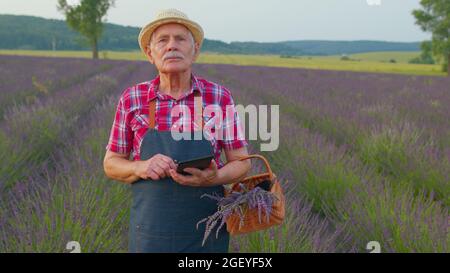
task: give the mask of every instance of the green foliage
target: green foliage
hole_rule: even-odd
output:
[[[410,60],[409,63],[418,64],[434,64],[435,62],[432,55],[432,46],[431,41],[423,41],[421,45],[422,52],[421,55],[415,58]]]
[[[399,252],[403,253],[416,252],[426,253],[433,252],[447,252],[450,245],[447,228],[448,228],[448,209],[433,201],[425,193],[413,194],[414,190],[406,185],[399,186],[393,185],[383,185],[383,183],[372,183],[359,190],[349,194],[344,202],[340,202],[336,219],[347,219],[345,227],[349,233],[353,235],[353,245],[359,246],[357,251],[365,251],[364,247],[368,241],[380,241],[382,252]]]
[[[423,31],[430,32],[432,33],[432,50],[435,55],[443,59],[448,71],[448,61],[450,57],[450,1],[446,0],[421,0],[422,9],[414,10],[413,13],[416,19],[416,23],[420,26]]]
[[[449,67],[450,59],[449,61],[450,57],[449,56],[449,59],[448,59],[444,62],[442,66],[443,72],[448,72],[450,71]]]
[[[46,50],[52,50],[54,41],[54,50],[80,50],[85,49],[89,46],[85,38],[79,33],[69,28],[65,21],[28,16],[0,15],[0,35],[2,38],[0,41],[0,48],[9,49],[23,49]],[[104,32],[99,41],[99,48],[102,49],[126,50],[130,51],[139,49],[136,39],[140,29],[133,27],[126,27],[114,24],[104,23]]]
[[[114,5],[115,0],[81,0],[80,4],[72,6],[67,3],[67,0],[58,0],[58,10],[65,14],[67,23],[71,28],[83,35],[91,46],[93,51],[93,58],[98,59],[98,41],[103,32],[103,18],[106,14],[109,8]]]
[[[395,183],[405,185],[413,189],[417,192],[425,192],[429,194],[434,193],[434,199],[441,200],[446,206],[450,206],[449,199],[449,187],[445,180],[444,174],[445,172],[445,166],[441,172],[440,167],[446,164],[426,155],[431,149],[432,143],[424,143],[420,140],[422,132],[409,124],[405,124],[402,129],[395,126],[384,128],[378,132],[374,132],[368,137],[364,139],[358,144],[360,157],[363,162],[376,168],[378,172],[392,178]]]

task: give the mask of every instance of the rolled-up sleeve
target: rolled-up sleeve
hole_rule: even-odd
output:
[[[113,124],[111,130],[109,140],[106,149],[116,153],[127,154],[131,153],[132,147],[133,137],[133,133],[129,124],[128,119],[128,113],[125,107],[124,96],[121,96],[117,106]]]
[[[225,114],[225,118],[222,124],[223,128],[224,136],[222,140],[219,140],[219,145],[227,150],[233,150],[238,149],[244,147],[248,145],[248,143],[245,139],[245,134],[242,129],[242,125],[237,112],[233,98],[230,91],[223,87],[224,92],[224,96],[222,97],[221,106]]]

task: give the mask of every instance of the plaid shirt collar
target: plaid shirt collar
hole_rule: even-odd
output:
[[[163,94],[159,92],[160,78],[159,74],[158,76],[151,81],[150,84],[148,91],[148,101],[150,101],[157,97],[161,100],[167,100],[171,97],[169,95]],[[196,76],[192,73],[191,74],[191,79],[192,87],[190,91],[182,95],[178,100],[181,100],[190,95],[195,91],[199,92],[202,96],[204,92],[204,86],[202,82],[198,80]]]

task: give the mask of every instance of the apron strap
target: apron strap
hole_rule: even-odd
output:
[[[203,110],[202,97],[200,92],[196,92],[194,95],[194,122],[199,128],[200,126],[200,130],[203,130],[204,125],[203,114]],[[195,127],[194,130],[195,132]]]
[[[203,110],[202,97],[200,92],[194,92],[194,123],[200,126],[201,130],[202,130],[204,125],[203,114]],[[149,128],[154,129],[155,129],[155,124],[156,124],[155,120],[156,110],[156,99],[158,97],[156,97],[149,102]]]
[[[155,122],[156,104],[156,97],[150,101],[149,106],[149,128],[154,129],[155,127]]]

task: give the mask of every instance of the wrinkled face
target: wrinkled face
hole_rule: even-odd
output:
[[[158,70],[163,73],[174,73],[183,72],[189,69],[197,57],[199,52],[199,47],[198,43],[195,43],[191,33],[184,25],[173,23],[166,24],[159,27],[154,31],[146,50],[146,54],[150,62],[155,65]]]

